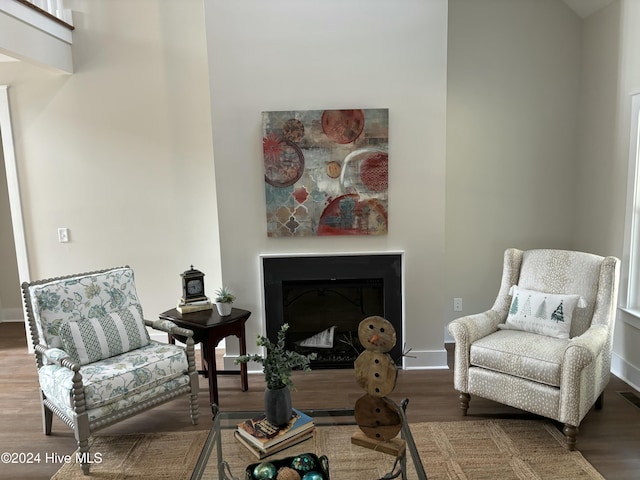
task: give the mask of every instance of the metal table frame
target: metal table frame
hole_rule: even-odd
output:
[[[221,412],[216,404],[212,404],[213,424],[206,440],[191,477],[191,480],[201,480],[214,448],[218,459],[222,459],[221,424],[221,418],[231,418],[239,420],[257,415],[261,412]],[[392,471],[385,475],[378,480],[391,480],[399,477],[406,480],[407,466],[407,460],[406,451],[408,450],[415,468],[418,480],[428,480],[418,453],[406,416],[406,409],[409,403],[408,399],[403,399],[400,405],[399,411],[402,419],[401,436],[406,442],[406,450],[397,458]],[[355,421],[335,422],[322,422],[323,417],[335,419],[341,417],[352,418],[354,413],[353,409],[325,409],[323,410],[305,410],[304,412],[312,417],[318,426],[327,425],[355,425]],[[218,465],[218,476],[220,480],[239,480],[233,476],[226,462],[221,460]]]

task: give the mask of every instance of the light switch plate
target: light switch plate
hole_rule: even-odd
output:
[[[65,243],[69,242],[69,233],[68,228],[58,228],[58,241],[61,243]]]

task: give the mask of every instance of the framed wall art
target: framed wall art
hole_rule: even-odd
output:
[[[385,235],[388,229],[388,109],[277,111],[262,113],[264,175],[266,200],[267,232],[269,237],[325,236],[346,235]]]

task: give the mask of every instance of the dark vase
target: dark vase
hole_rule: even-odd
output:
[[[266,388],[265,393],[265,413],[268,421],[274,425],[278,426],[285,425],[290,420],[292,413],[291,393],[288,387],[285,386],[281,388],[272,390],[273,389]]]

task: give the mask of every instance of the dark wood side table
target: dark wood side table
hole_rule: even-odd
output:
[[[240,355],[246,355],[245,323],[251,314],[250,311],[234,308],[229,316],[220,316],[215,308],[211,310],[181,314],[175,308],[159,314],[160,319],[172,321],[178,326],[192,330],[194,334],[193,338],[195,343],[201,343],[201,352],[203,361],[204,375],[208,377],[209,383],[210,402],[219,405],[217,378],[217,374],[240,374],[242,391],[248,390],[247,363],[240,363],[240,371],[216,371],[215,348],[222,339],[231,335],[238,337],[239,343]],[[169,341],[173,344],[175,339],[169,334]]]

